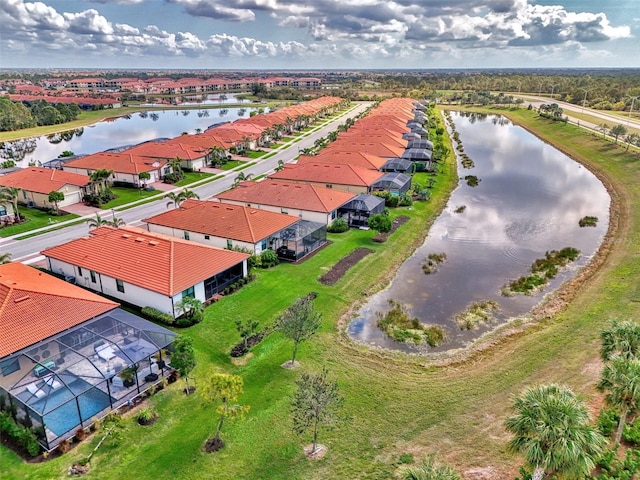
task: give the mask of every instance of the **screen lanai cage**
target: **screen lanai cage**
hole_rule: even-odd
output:
[[[172,372],[169,353],[175,333],[118,308],[12,354],[0,362],[0,391],[5,409],[15,412],[15,417],[25,426],[34,427],[43,448],[50,451],[65,439],[72,437],[79,428],[86,428],[96,420],[133,399]]]
[[[274,245],[277,255],[281,260],[290,261],[297,261],[319,248],[326,243],[326,224],[304,220],[300,220],[294,224],[280,231],[275,239]]]
[[[350,227],[367,227],[369,216],[382,213],[385,208],[385,200],[377,196],[365,194],[360,194],[348,202],[338,209],[338,215],[346,220]]]

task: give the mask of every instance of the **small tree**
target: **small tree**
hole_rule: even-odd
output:
[[[629,359],[622,357],[616,357],[610,363],[606,365],[602,373],[602,378],[598,385],[598,390],[606,393],[605,400],[607,404],[620,412],[619,422],[615,437],[615,441],[616,445],[620,443],[627,416],[640,408],[640,360],[633,358]]]
[[[109,225],[112,223],[107,219],[106,218],[102,218],[97,212],[95,218],[89,219],[85,222],[89,225],[90,228],[98,228],[102,226]]]
[[[48,200],[49,202],[54,204],[56,212],[56,215],[59,215],[59,208],[58,203],[64,200],[65,196],[63,195],[65,194],[59,191],[55,190],[51,191],[48,195]]]
[[[386,233],[390,231],[392,227],[392,220],[388,216],[381,214],[375,214],[368,218],[368,226],[372,229],[377,231],[381,233]]]
[[[446,465],[439,465],[435,460],[433,456],[429,456],[421,465],[411,466],[406,467],[402,472],[402,480],[460,480],[461,478],[460,474],[450,467]]]
[[[294,344],[292,359],[287,364],[293,367],[295,363],[296,356],[299,343],[309,338],[315,334],[320,327],[321,319],[321,313],[315,312],[312,303],[313,299],[313,295],[307,295],[299,298],[291,305],[287,309],[278,320],[278,329],[287,337],[293,340]]]
[[[243,392],[243,381],[242,377],[236,375],[224,374],[219,373],[213,375],[201,390],[202,395],[206,402],[216,404],[216,412],[219,416],[215,436],[207,441],[207,451],[217,451],[225,445],[221,438],[221,432],[225,421],[240,418],[249,411],[249,406],[245,406],[237,404],[238,398]]]
[[[171,364],[182,377],[184,378],[186,386],[185,393],[190,394],[189,375],[197,363],[195,353],[193,346],[193,340],[189,337],[178,335],[174,341],[173,353],[171,355]]]
[[[248,339],[257,333],[259,322],[254,320],[247,319],[244,323],[241,319],[236,319],[235,322],[236,328],[240,335],[243,341],[245,353],[248,349]]]
[[[601,331],[601,348],[600,353],[602,360],[607,361],[617,357],[622,357],[627,359],[640,358],[640,323],[633,321],[619,321],[613,320],[609,327]]]
[[[182,315],[189,320],[188,321],[189,325],[192,325],[201,321],[203,316],[204,308],[203,302],[196,298],[188,296],[184,296],[176,305],[176,310]]]
[[[312,428],[312,448],[309,454],[314,454],[317,450],[317,438],[320,425],[331,427],[337,422],[339,411],[343,404],[343,399],[339,394],[337,381],[327,380],[328,371],[324,367],[322,372],[315,375],[303,374],[296,382],[297,389],[294,395],[291,406],[293,424],[293,428],[296,433],[301,434]]]
[[[611,129],[609,133],[614,137],[616,145],[620,136],[624,136],[627,132],[627,128],[623,125],[621,124],[617,124]]]
[[[147,181],[151,179],[151,175],[149,172],[145,171],[138,173],[139,180],[143,182],[143,183],[142,187],[145,188],[147,187]]]

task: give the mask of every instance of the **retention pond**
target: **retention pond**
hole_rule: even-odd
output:
[[[466,156],[458,158],[459,185],[452,193],[447,206],[435,222],[423,244],[399,269],[391,284],[368,301],[348,326],[348,336],[362,343],[405,352],[438,352],[467,346],[479,337],[514,318],[525,315],[548,294],[574,275],[596,252],[608,228],[610,196],[598,178],[583,166],[503,117],[452,112],[451,117]],[[417,346],[389,338],[377,325],[378,317],[391,309],[390,300],[401,306],[407,314],[418,319],[424,325],[438,325],[444,329],[447,339],[437,347]],[[533,262],[553,250],[560,250],[566,247],[574,247],[580,251],[579,258],[565,267],[545,286],[527,295],[504,296],[501,292],[504,285],[529,273]],[[472,304],[486,300],[496,302],[499,308],[491,321],[485,322],[472,329],[462,329],[454,319]],[[426,274],[424,268],[429,254],[446,254],[446,260],[436,265],[432,273]],[[596,225],[582,228],[579,224],[584,217],[597,217]]]

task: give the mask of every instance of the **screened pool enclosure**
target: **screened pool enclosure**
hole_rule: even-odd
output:
[[[287,261],[297,261],[320,247],[326,243],[326,224],[304,220],[299,220],[298,222],[280,231],[273,240],[273,247],[278,255],[279,259]]]
[[[41,444],[45,450],[52,450],[63,440],[73,436],[78,429],[88,427],[98,418],[128,402],[171,373],[169,350],[176,335],[172,332],[118,308],[8,356],[0,362],[0,392],[4,397],[5,409],[14,410],[19,423],[35,427]]]

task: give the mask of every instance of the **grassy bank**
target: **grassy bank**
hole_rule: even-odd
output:
[[[599,374],[598,332],[608,319],[634,317],[640,298],[636,279],[640,271],[640,212],[628,208],[640,201],[640,163],[637,158],[576,127],[540,119],[532,112],[524,110],[503,112],[596,171],[613,191],[616,207],[611,223],[620,227],[603,266],[582,287],[566,309],[455,364],[444,367],[425,365],[425,359],[375,352],[349,342],[338,330],[339,319],[387,282],[399,264],[419,245],[457,178],[450,162],[439,176],[430,203],[417,203],[412,210],[398,209],[397,214],[411,217],[385,244],[372,243],[373,231],[356,231],[329,237],[334,243],[300,265],[282,265],[273,270],[260,272],[259,279],[207,309],[205,322],[183,332],[194,338],[199,361],[194,375],[200,383],[213,371],[233,372],[243,376],[246,390],[240,401],[252,407],[244,422],[226,425],[223,435],[228,445],[219,453],[204,454],[202,444],[215,430],[216,413],[196,395],[187,397],[180,393],[181,382],[151,398],[161,417],[152,427],[138,427],[130,417],[120,446],[100,449],[92,461],[92,472],[85,478],[268,479],[391,479],[401,453],[413,453],[417,459],[430,452],[461,470],[491,467],[498,478],[507,478],[516,472],[519,461],[506,453],[507,437],[501,424],[511,404],[511,396],[532,383],[554,381],[570,385],[590,402],[599,403],[593,388]],[[309,442],[309,436],[298,438],[291,431],[289,404],[295,378],[303,371],[316,371],[326,365],[345,398],[345,417],[333,432],[321,432],[320,441],[330,447],[324,459],[309,461],[303,456],[301,446]],[[253,357],[240,367],[232,364],[227,352],[239,339],[233,320],[251,318],[267,326],[297,297],[311,291],[318,292],[317,308],[324,314],[322,332],[300,349],[298,357],[303,366],[296,372],[279,367],[291,355],[291,343],[275,333],[253,349]],[[95,437],[63,457],[41,464],[25,464],[9,451],[0,447],[0,462],[4,478],[65,478],[68,466],[91,450],[99,439]],[[358,246],[375,249],[334,286],[324,286],[316,280],[341,258]]]

